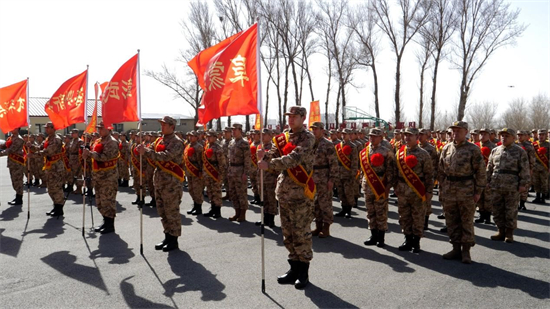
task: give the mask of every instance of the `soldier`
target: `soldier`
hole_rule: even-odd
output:
[[[223,131],[223,138],[221,142],[222,149],[224,154],[226,163],[228,162],[228,155],[229,143],[231,142],[232,138],[232,131],[231,127],[226,127]],[[229,184],[228,177],[225,177],[223,181],[224,181],[224,190],[222,190],[226,192],[226,195],[222,197],[222,200],[227,200],[229,199],[229,195],[228,193],[229,189]],[[227,172],[230,165],[226,164],[226,169],[225,173],[227,176]]]
[[[184,151],[183,157],[186,170],[186,175],[188,183],[188,189],[194,204],[193,208],[187,211],[188,214],[197,215],[202,214],[202,209],[204,185],[204,181],[202,173],[203,165],[203,145],[198,141],[199,135],[196,131],[189,132],[189,142]]]
[[[432,162],[433,172],[433,176],[434,184],[437,176],[439,156],[434,146],[429,143],[430,135],[430,131],[427,129],[420,129],[419,132],[419,147],[426,151],[430,156]],[[433,194],[428,197],[425,202],[425,218],[423,230],[428,230],[429,215],[433,212],[431,207]]]
[[[7,203],[10,205],[22,205],[23,203],[22,199],[23,195],[23,179],[27,162],[26,158],[26,154],[24,150],[25,143],[23,138],[19,134],[19,128],[16,128],[11,131],[11,136],[7,138],[5,145],[6,149],[0,152],[0,157],[4,156],[8,156],[7,165],[8,169],[9,169],[12,186],[16,193],[14,200]],[[31,143],[29,141],[27,148],[31,147]]]
[[[143,205],[149,206],[156,207],[155,191],[154,180],[154,171],[156,168],[156,164],[153,159],[149,158],[150,157],[145,157],[145,162],[143,163],[143,167],[145,174],[144,182],[146,183],[147,190],[151,198],[150,202]],[[145,136],[146,141],[145,142],[145,147],[152,149],[154,143],[156,139],[156,132],[147,132]]]
[[[229,197],[235,210],[235,215],[229,218],[230,221],[236,221],[241,222],[246,221],[246,210],[248,209],[247,188],[247,178],[251,171],[251,164],[250,148],[248,142],[243,139],[242,125],[235,122],[232,126],[232,134],[234,138],[229,144],[228,149],[228,160],[229,166],[227,176],[229,179]]]
[[[339,213],[335,214],[336,217],[342,217],[351,218],[351,210],[355,203],[355,194],[356,178],[358,167],[358,149],[350,140],[351,129],[343,129],[343,140],[335,146],[337,158],[339,163],[339,173],[340,177],[337,183],[338,196],[340,198],[342,209]]]
[[[536,194],[536,198],[531,202],[534,203],[545,204],[545,200],[548,194],[549,159],[550,144],[547,140],[547,130],[543,129],[538,129],[538,141],[534,142],[533,145],[535,152],[536,158],[536,162],[532,177],[532,181]]]
[[[126,139],[126,133],[122,132],[119,137],[119,144],[120,158],[118,162],[119,170],[119,187],[129,187],[129,177],[130,177],[128,164],[130,155],[130,147],[128,142]]]
[[[382,146],[381,142],[383,138],[383,131],[374,127],[369,134],[370,139],[369,143],[359,154],[360,165],[362,170],[363,179],[362,183],[365,196],[365,202],[367,210],[367,218],[371,233],[371,237],[363,243],[368,246],[376,245],[379,247],[385,247],[385,233],[388,228],[387,222],[388,220],[388,202],[390,187],[395,186],[396,180],[396,172],[395,157],[392,149]]]
[[[181,168],[182,164],[184,149],[183,142],[174,132],[177,121],[168,115],[159,120],[163,136],[156,140],[152,147],[146,147],[140,144],[137,148],[138,152],[155,162],[156,167],[154,174],[156,204],[157,212],[161,218],[165,237],[163,241],[155,245],[155,250],[161,250],[164,252],[172,251],[178,248],[178,237],[181,236],[181,222],[180,205],[183,193],[183,188],[184,170]]]
[[[313,253],[312,248],[311,230],[313,203],[315,191],[315,184],[311,176],[313,171],[315,137],[308,131],[304,129],[303,124],[306,118],[306,108],[297,106],[292,106],[287,114],[290,131],[274,138],[274,145],[269,152],[259,151],[258,156],[259,160],[258,167],[264,170],[272,169],[281,173],[278,178],[276,194],[280,204],[281,222],[285,246],[289,252],[289,263],[291,267],[287,273],[278,277],[278,283],[283,284],[294,284],[295,288],[302,289],[308,284],[308,272]]]
[[[204,214],[205,217],[221,218],[221,208],[222,204],[221,193],[221,186],[223,181],[226,177],[227,168],[226,159],[221,146],[217,142],[217,133],[212,129],[206,133],[207,139],[204,149],[202,161],[203,165],[202,169],[206,174],[204,177],[204,183],[206,187],[208,197],[211,203],[211,208],[209,212]]]
[[[66,148],[68,150],[70,166],[70,176],[68,182],[69,190],[72,191],[76,181],[76,189],[71,193],[82,195],[82,183],[81,179],[83,174],[79,159],[79,151],[84,142],[78,137],[79,132],[78,129],[71,129],[71,138]]]
[[[140,162],[140,155],[138,150],[138,146],[142,144],[141,141],[144,135],[141,133],[134,134],[133,143],[130,149],[130,159],[132,168],[133,182],[133,187],[136,194],[136,200],[131,204],[142,206],[144,203],[144,197],[146,193],[146,179],[145,168],[141,168],[142,164],[146,164],[146,158],[142,158]]]
[[[278,215],[278,203],[275,196],[275,188],[276,186],[278,173],[272,170],[268,170],[263,172],[263,194],[264,220],[264,224],[271,228],[275,228],[275,216]],[[264,128],[262,132],[262,144],[258,146],[258,150],[262,149],[265,151],[270,151],[272,147],[272,134],[270,130]],[[258,168],[258,179],[260,179],[261,170]],[[261,220],[256,222],[256,225],[261,225]]]
[[[484,223],[489,224],[491,223],[492,201],[492,193],[490,187],[486,187],[481,194],[480,198],[476,206],[478,207],[480,215],[479,219],[475,219],[475,223]],[[479,142],[474,144],[479,147],[484,160],[485,166],[487,166],[489,158],[491,151],[497,146],[491,141],[490,132],[492,131],[486,128],[482,128],[479,132],[480,132],[481,138]]]
[[[504,128],[498,132],[501,140],[501,145],[492,150],[487,167],[487,179],[488,185],[493,191],[493,214],[495,222],[498,228],[498,234],[491,236],[491,240],[504,240],[508,243],[513,242],[513,232],[517,227],[518,202],[520,193],[527,192],[530,180],[530,175],[529,160],[526,152],[519,146],[514,143],[516,136],[516,131],[510,128]]]
[[[333,144],[335,146],[339,143],[341,142],[338,137],[338,133],[337,130],[331,130],[329,131],[330,135],[330,140]]]
[[[37,154],[33,154],[32,157],[36,159],[37,168],[39,175],[41,183],[39,186],[41,188],[46,188],[47,186],[47,182],[46,173],[43,168],[44,166],[44,160],[41,156]],[[31,147],[28,149],[35,149],[35,152],[43,149],[44,148],[45,138],[44,134],[38,132],[36,142],[36,147]]]
[[[462,263],[471,264],[470,248],[475,245],[475,239],[473,221],[475,210],[475,205],[479,200],[482,192],[486,185],[486,174],[484,161],[479,147],[465,140],[468,129],[468,123],[461,121],[456,121],[450,127],[453,132],[453,142],[448,143],[442,150],[439,161],[438,179],[440,184],[441,194],[444,198],[443,206],[448,232],[453,250],[443,255],[443,259],[462,259]]]
[[[532,174],[534,167],[536,163],[536,156],[534,148],[530,140],[529,139],[529,135],[528,131],[517,131],[518,141],[518,145],[523,148],[526,152],[528,157],[530,169],[530,173]],[[528,190],[524,192],[520,192],[520,200],[518,210],[526,210],[525,203],[529,195]]]
[[[66,171],[65,165],[63,161],[64,152],[63,143],[61,136],[56,134],[53,123],[49,122],[45,126],[47,137],[41,151],[38,147],[27,144],[27,147],[35,151],[37,155],[43,156],[45,159],[43,168],[46,174],[47,191],[54,204],[54,208],[46,214],[58,218],[64,214],[63,211],[64,203],[63,188]]]
[[[338,175],[339,169],[336,156],[335,148],[331,142],[324,137],[324,124],[321,122],[314,122],[310,127],[315,137],[314,152],[313,179],[317,187],[317,193],[314,201],[315,211],[314,210],[316,228],[312,231],[312,235],[321,238],[325,238],[330,236],[330,226],[333,222],[332,199],[332,193],[334,184],[338,182]]]
[[[395,190],[398,200],[399,223],[405,236],[405,241],[399,248],[400,251],[409,251],[412,249],[414,253],[420,252],[420,240],[423,235],[423,228],[425,220],[425,201],[431,200],[433,188],[433,171],[432,160],[429,154],[424,150],[418,146],[418,138],[419,130],[415,128],[406,128],[402,132],[405,137],[403,146],[397,150],[396,159],[396,164],[398,168],[398,182]]]
[[[251,134],[251,138],[250,149],[252,166],[251,169],[250,180],[254,197],[254,199],[250,204],[260,205],[261,203],[259,191],[258,177],[257,159],[256,152],[257,148],[262,142],[260,138],[260,132],[257,130],[252,130],[250,136]]]
[[[538,142],[539,138],[538,137],[538,131],[537,129],[533,129],[531,130],[532,136],[532,138],[530,139],[532,143],[537,142]]]
[[[470,142],[476,144],[480,142],[480,131],[476,129],[472,130],[470,130]]]
[[[96,202],[98,210],[103,217],[103,224],[94,229],[104,235],[115,231],[114,221],[116,216],[116,198],[118,183],[118,176],[117,163],[120,155],[118,144],[115,138],[111,136],[112,127],[104,125],[101,121],[97,126],[101,138],[96,141],[89,151],[87,148],[83,152],[83,158],[87,159],[89,156],[92,160],[92,180],[96,195]]]

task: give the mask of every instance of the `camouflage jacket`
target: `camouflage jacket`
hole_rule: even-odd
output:
[[[485,163],[479,147],[469,142],[465,141],[457,145],[455,142],[446,144],[442,149],[439,160],[438,176],[438,180],[442,187],[446,185],[455,187],[459,183],[461,190],[461,196],[455,196],[462,199],[465,196],[472,196],[475,194],[481,194],[486,185],[486,176]],[[453,177],[472,177],[470,179],[458,182],[453,182],[449,179]]]
[[[251,165],[252,167],[250,151],[250,147],[247,141],[242,138],[234,139],[229,143],[228,150],[228,158],[229,168],[234,167],[244,167],[244,174],[248,175],[252,172]]]
[[[520,146],[525,150],[528,156],[530,169],[531,171],[533,170],[536,163],[537,158],[536,157],[534,148],[532,144],[529,140],[527,140],[525,141],[517,144]]]
[[[351,162],[351,166],[350,170],[344,167],[342,163],[341,163],[337,153],[336,154],[338,162],[339,168],[340,179],[350,179],[355,177],[359,168],[359,161],[358,154],[359,150],[357,148],[354,144],[350,142],[345,143],[347,142],[342,141],[341,143],[342,147],[345,147],[346,145],[351,147],[351,152],[348,156]]]
[[[69,155],[77,155],[79,154],[80,146],[83,145],[84,145],[84,143],[81,139],[77,138],[72,138],[71,141],[70,145],[68,148]]]
[[[373,170],[378,176],[383,182],[385,178],[386,188],[395,187],[397,183],[397,170],[394,152],[391,148],[384,147],[381,142],[376,148],[370,144],[367,147],[369,151],[369,161]],[[372,156],[375,154],[380,154],[384,157],[383,164],[378,166],[372,165]],[[362,171],[363,180],[365,178],[364,171]],[[361,160],[361,156],[359,156],[359,160]]]
[[[434,171],[431,158],[427,151],[424,150],[417,145],[410,147],[405,145],[406,153],[407,157],[411,155],[415,156],[418,163],[410,169],[421,179],[425,187],[427,193],[431,193],[433,191],[434,181]],[[405,178],[398,169],[397,173],[399,180],[404,182]],[[398,160],[398,158],[395,159]]]
[[[339,176],[338,159],[336,158],[336,154],[334,146],[328,139],[322,137],[314,142],[314,163],[313,170],[314,168],[313,178],[316,183],[328,183],[328,181],[332,181],[334,183],[338,180]]]
[[[517,191],[520,186],[525,187],[530,181],[530,172],[528,155],[521,147],[515,144],[512,144],[507,147],[502,145],[497,147],[492,150],[487,167],[487,180],[491,188],[494,189],[506,191]]]
[[[543,147],[546,149],[546,153],[545,154],[546,158],[549,158],[550,154],[550,143],[547,141],[540,141],[540,140],[537,142],[540,148],[544,148]],[[536,157],[535,166],[535,170],[543,170],[545,169],[543,165],[539,159],[537,158]],[[539,155],[540,157],[540,154]]]
[[[432,166],[434,171],[433,176],[434,174],[434,179],[435,181],[438,173],[439,162],[439,154],[438,154],[436,149],[433,145],[428,142],[427,142],[423,144],[419,142],[419,147],[426,151],[429,154],[432,161]]]
[[[204,151],[206,160],[209,162],[217,169],[220,176],[220,180],[223,181],[225,179],[227,170],[227,163],[222,147],[217,142],[213,143],[208,143],[207,141]],[[204,166],[202,170],[205,170]]]
[[[0,157],[3,156],[7,156],[11,154],[15,154],[20,156],[24,156],[24,153],[23,149],[24,145],[25,144],[23,139],[20,135],[14,136],[12,135],[10,139],[11,143],[10,147],[0,152]],[[8,158],[7,163],[7,167],[9,168],[13,168],[19,166],[19,164],[15,162]]]
[[[202,172],[203,164],[203,159],[202,161],[203,153],[204,149],[202,144],[201,143],[197,141],[197,142],[188,144],[187,147],[192,148],[194,149],[193,153],[189,156],[187,157],[190,163],[194,165],[200,171],[198,172]],[[186,175],[189,177],[193,176],[191,172],[187,171]],[[182,151],[184,151],[183,155],[185,156],[185,149]]]
[[[90,157],[99,162],[104,162],[115,159],[119,156],[119,145],[116,139],[110,135],[106,136],[107,137],[102,137],[100,142],[103,146],[101,152],[96,152],[92,150],[90,153]],[[93,171],[93,175],[94,179],[100,179],[108,177],[114,177],[118,178],[118,168],[108,169],[110,170]]]

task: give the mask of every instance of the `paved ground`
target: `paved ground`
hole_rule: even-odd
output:
[[[277,284],[275,277],[288,269],[280,228],[266,229],[266,294],[261,294],[260,230],[252,223],[260,218],[260,208],[252,206],[248,213],[248,222],[240,224],[226,220],[234,213],[229,204],[224,204],[222,220],[188,216],[185,212],[192,204],[190,197],[185,191],[182,206],[183,237],[179,240],[180,250],[165,254],[152,248],[162,237],[161,225],[155,209],[145,207],[143,217],[144,239],[144,256],[140,255],[140,218],[138,209],[130,203],[135,197],[131,189],[121,190],[117,197],[119,203],[115,234],[100,235],[90,231],[91,224],[90,207],[86,206],[85,238],[81,236],[82,218],[82,197],[71,196],[65,205],[65,219],[48,218],[44,213],[51,209],[51,201],[45,189],[31,188],[31,217],[27,221],[27,196],[25,192],[23,207],[6,205],[13,196],[5,159],[1,158],[0,164],[0,308],[127,308],[201,308],[205,307],[228,308],[352,308],[410,307],[421,308],[528,308],[549,307],[550,289],[550,205],[527,204],[528,210],[520,213],[515,243],[494,242],[489,239],[496,229],[493,225],[476,224],[476,245],[472,250],[473,265],[464,265],[458,261],[445,261],[440,256],[450,249],[446,236],[438,231],[443,221],[431,216],[430,227],[421,243],[422,253],[416,254],[396,250],[403,240],[397,220],[397,207],[391,203],[386,248],[366,247],[362,243],[368,236],[364,204],[362,200],[352,219],[336,219],[331,231],[333,237],[326,239],[314,238],[314,257],[310,270],[311,284],[303,291]],[[101,220],[95,206],[92,211],[96,225]],[[434,214],[440,214],[439,202],[434,201]],[[340,211],[340,204],[334,201],[334,209]]]

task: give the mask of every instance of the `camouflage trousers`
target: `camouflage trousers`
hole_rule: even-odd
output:
[[[475,245],[474,223],[473,223],[475,211],[475,204],[472,197],[465,197],[461,199],[446,197],[442,204],[445,215],[446,224],[451,243],[460,244],[466,244]]]
[[[63,186],[65,182],[64,174],[66,174],[66,170],[63,162],[60,160],[52,165],[50,169],[45,171],[46,175],[47,189],[48,193],[52,200],[54,204],[64,204]]]
[[[365,179],[363,182],[363,189],[365,197],[365,202],[367,210],[367,218],[370,230],[375,230],[386,231],[388,228],[387,221],[388,223],[388,201],[389,201],[387,197],[381,197],[378,201]]]
[[[483,191],[477,204],[476,205],[481,213],[483,211],[490,212],[492,211],[492,189],[488,187],[486,187]]]
[[[214,206],[221,207],[222,203],[221,194],[222,196],[221,189],[222,182],[218,182],[208,175],[207,174],[204,178],[204,186],[206,187],[207,195],[209,199],[212,206]]]
[[[139,170],[138,170],[133,167],[132,170],[133,170],[132,175],[133,173],[133,182],[132,186],[136,194],[138,195],[142,194],[145,197],[147,194],[147,182],[146,175],[142,174],[141,178],[142,186],[141,186],[143,189],[141,193],[140,192],[140,175]]]
[[[187,178],[188,182],[188,191],[192,198],[194,203],[198,204],[202,204],[203,202],[204,182],[204,178],[196,177],[190,175],[189,174]]]
[[[313,220],[313,201],[307,199],[300,200],[295,203],[280,202],[280,213],[281,225],[283,236],[283,242],[289,253],[288,258],[295,261],[308,262],[312,259],[313,255],[312,246],[311,224]]]
[[[355,203],[355,196],[357,189],[357,184],[356,180],[353,175],[349,177],[343,177],[339,180],[338,180],[336,184],[339,198],[341,202],[342,206],[353,206]]]
[[[72,184],[76,183],[78,187],[82,187],[82,181],[79,179],[82,179],[83,174],[82,167],[78,158],[78,155],[71,155],[69,160],[71,168],[70,175],[69,179],[68,180],[69,185],[74,185]],[[80,180],[76,181],[75,181],[75,178]]]
[[[400,181],[397,186],[396,191],[398,198],[398,204],[399,222],[402,230],[405,235],[414,235],[419,237],[423,237],[423,229],[425,218],[425,202],[404,182]]]
[[[528,197],[529,197],[529,187],[530,189],[531,184],[529,182],[526,186],[528,189],[524,192],[520,193],[520,195],[519,196],[521,201],[527,201]]]
[[[257,173],[257,167],[254,165],[252,165],[252,171],[250,175],[249,175],[252,188],[252,191],[255,196],[260,194],[259,186],[259,177]]]
[[[354,197],[357,198],[361,197],[362,180],[362,176],[361,178],[360,176],[355,178],[356,183],[355,187],[356,189]]]
[[[247,186],[246,181],[242,181],[243,167],[231,166],[228,173],[229,184],[228,191],[229,197],[235,209],[248,210]]]
[[[116,217],[116,198],[118,187],[118,172],[115,168],[114,170],[103,171],[91,174],[92,176],[96,197],[95,195],[96,203],[97,207],[102,216],[110,218]]]
[[[266,171],[264,171],[263,176],[263,202],[264,212],[267,214],[278,215],[278,202],[276,198],[275,190],[277,182],[278,173],[274,173]],[[257,173],[258,184],[258,188],[260,188],[260,171],[259,169]]]
[[[314,204],[314,209],[315,221],[321,223],[332,224],[334,219],[333,210],[332,200],[333,192],[328,190],[328,182],[316,182],[317,189],[317,193],[315,197]]]
[[[148,191],[150,196],[153,198],[155,197],[155,188],[153,178],[155,167],[153,167],[148,163],[143,163],[146,167],[145,172],[145,180],[147,188],[147,192]]]
[[[536,192],[539,193],[547,194],[548,192],[548,178],[549,174],[547,170],[541,169],[534,169],[532,175],[532,183]]]
[[[119,159],[117,163],[119,172],[118,178],[119,176],[119,179],[128,180],[129,180],[130,175],[129,170],[128,161],[120,158]]]
[[[164,232],[173,236],[180,237],[182,232],[181,227],[181,220],[180,205],[183,193],[183,183],[177,179],[163,172],[157,171],[155,174],[155,191],[157,211],[160,217]]]
[[[17,164],[10,167],[9,168],[12,186],[18,195],[23,195],[23,178],[25,170],[25,166],[18,164]]]
[[[516,229],[517,227],[518,208],[519,198],[519,192],[515,191],[499,191],[495,190],[493,197],[493,215],[494,221],[498,228],[501,229],[505,228]]]

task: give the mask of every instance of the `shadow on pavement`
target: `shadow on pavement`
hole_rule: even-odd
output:
[[[38,233],[39,234],[46,234],[39,238],[48,239],[54,238],[63,233],[65,229],[64,227],[64,222],[62,218],[57,219],[57,217],[49,217],[46,221],[42,229],[37,229],[22,233],[24,237],[28,234]]]
[[[358,307],[343,300],[334,294],[329,291],[324,290],[310,282],[310,283],[304,290],[307,297],[319,308],[358,308]]]
[[[8,237],[1,234],[6,230],[4,229],[0,229],[0,253],[14,257],[18,257],[17,256],[20,250],[22,243],[22,241],[14,238]]]
[[[179,278],[171,279],[163,283],[165,291],[164,296],[171,297],[176,293],[182,293],[188,291],[200,291],[202,294],[201,300],[206,301],[221,301],[227,297],[223,291],[226,286],[217,279],[216,276],[209,271],[202,265],[192,260],[192,259],[187,252],[176,250],[168,253],[167,261],[170,266],[172,271]]]
[[[220,233],[232,233],[236,234],[240,237],[249,238],[255,237],[259,232],[259,227],[256,227],[253,222],[248,221],[240,223],[234,222],[229,221],[228,218],[224,218],[212,219],[199,214],[196,218],[197,223],[201,224],[209,229],[217,231]],[[248,217],[247,220],[251,220]]]
[[[22,205],[18,205],[20,206],[11,206],[3,210],[1,214],[0,215],[0,221],[11,221],[20,216],[18,215],[23,212],[23,208]]]
[[[150,301],[140,296],[136,295],[134,286],[130,282],[126,282],[134,276],[130,276],[121,281],[120,285],[120,289],[126,303],[130,308],[174,308],[165,304],[155,303]]]
[[[128,243],[121,239],[119,235],[115,233],[108,233],[110,234],[101,235],[101,233],[99,237],[98,248],[90,253],[90,259],[101,258],[111,258],[110,264],[124,264],[128,263],[130,259],[134,257],[135,255],[132,248],[128,248]]]
[[[495,250],[508,252],[515,255],[519,257],[526,258],[538,257],[539,258],[550,259],[550,251],[546,248],[540,247],[532,244],[519,242],[517,237],[514,238],[514,242],[510,244],[502,241],[495,241],[485,238],[480,237],[476,237],[476,243],[485,247]]]
[[[550,226],[550,220],[546,219],[537,218],[529,216],[526,216],[521,213],[519,213],[518,216],[518,222],[522,222],[520,221],[546,226],[544,227]]]
[[[77,257],[71,254],[67,251],[60,251],[41,258],[42,261],[65,276],[70,278],[92,286],[104,291],[108,292],[107,288],[100,273],[99,269],[96,268],[75,263],[77,261]]]

